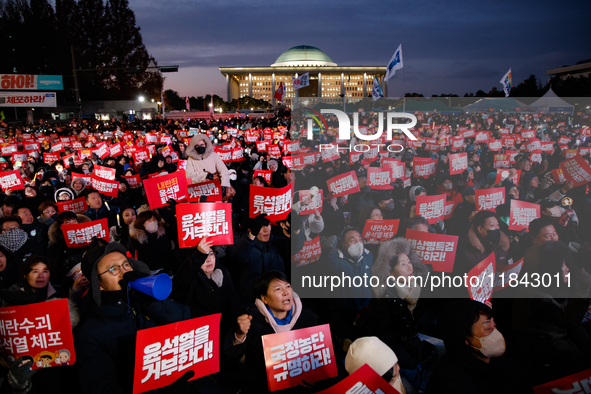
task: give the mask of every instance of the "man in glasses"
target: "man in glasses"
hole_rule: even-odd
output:
[[[136,335],[138,330],[185,320],[190,318],[189,309],[169,299],[159,301],[149,296],[128,288],[128,283],[141,277],[149,276],[150,271],[144,263],[128,257],[126,248],[117,242],[101,244],[85,252],[81,264],[82,272],[90,282],[90,292],[82,301],[81,310],[88,318],[77,327],[75,338],[75,347],[82,391],[90,393],[117,392],[131,392],[133,387],[133,374]]]

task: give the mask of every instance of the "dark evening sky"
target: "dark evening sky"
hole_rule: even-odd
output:
[[[591,8],[587,1],[509,1],[505,0],[481,2],[451,0],[443,2],[416,1],[309,1],[218,0],[214,1],[186,0],[130,0],[147,49],[160,65],[179,64],[179,72],[166,74],[165,89],[176,89],[181,96],[200,96],[212,92],[226,98],[225,79],[218,70],[219,66],[270,66],[282,52],[296,45],[313,45],[324,51],[339,65],[385,66],[397,47],[402,42],[404,66],[389,82],[390,96],[416,91],[425,95],[452,93],[460,95],[480,89],[488,92],[493,86],[501,89],[500,79],[510,67],[513,72],[513,84],[517,84],[532,74],[546,82],[546,70],[576,63],[591,57]]]

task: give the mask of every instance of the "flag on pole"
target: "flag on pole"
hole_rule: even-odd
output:
[[[384,97],[378,80],[377,77],[374,77],[372,92],[372,97],[374,102],[378,100],[380,98]]]
[[[185,99],[186,105],[187,112],[188,111],[190,111],[190,104],[188,96],[186,96],[186,101]]]
[[[386,81],[392,77],[395,73],[396,70],[404,68],[403,67],[403,60],[402,53],[401,44],[400,44],[388,64],[385,77],[384,80]]]
[[[293,88],[295,89],[299,89],[304,87],[309,86],[309,74],[308,72],[303,74],[299,77],[293,80]]]
[[[282,81],[280,84],[278,88],[274,94],[274,98],[280,101],[281,102],[283,102],[283,98],[285,93],[285,88]]]
[[[505,96],[508,97],[510,93],[512,86],[512,73],[510,68],[508,71],[503,77],[500,82],[503,85],[503,89],[505,93]]]
[[[161,98],[160,103],[161,101],[162,115],[163,119],[165,119],[165,103],[163,97],[163,92],[161,89]]]

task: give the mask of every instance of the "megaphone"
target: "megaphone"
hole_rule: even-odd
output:
[[[163,273],[158,275],[141,278],[134,281],[130,282],[130,286],[134,289],[150,296],[158,300],[163,300],[167,298],[170,294],[172,290],[172,280],[168,274]]]

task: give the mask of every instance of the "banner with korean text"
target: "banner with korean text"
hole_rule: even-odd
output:
[[[118,191],[119,185],[119,181],[112,181],[98,176],[92,173],[90,177],[91,179],[91,184],[92,188],[105,195],[106,196],[117,197],[119,190]]]
[[[170,174],[164,175],[144,180],[143,182],[150,209],[156,209],[168,205],[167,201],[171,199],[177,202],[182,202],[187,200],[187,182],[185,172],[183,169]]]
[[[0,363],[10,369],[14,360],[24,356],[32,357],[34,363],[30,369],[38,369],[75,364],[76,359],[67,298],[32,304],[0,308]]]
[[[249,217],[253,218],[261,214],[267,214],[267,218],[273,223],[285,219],[291,210],[292,192],[293,183],[290,184],[282,188],[273,188],[250,185]]]
[[[510,203],[510,207],[509,230],[520,231],[524,229],[528,229],[530,222],[535,219],[540,218],[540,205],[523,201],[516,200],[512,199]]]
[[[393,394],[401,394],[393,387],[383,378],[379,375],[367,364],[365,364],[356,371],[335,385],[318,393],[319,394]]]
[[[3,191],[5,192],[9,190],[21,190],[25,188],[24,182],[20,174],[20,170],[13,170],[15,171],[4,172],[0,173],[0,185]]]
[[[475,189],[475,199],[477,211],[487,210],[494,211],[496,207],[505,203],[505,190],[504,186],[499,188],[483,189]]]
[[[275,391],[297,386],[304,380],[315,382],[338,375],[329,324],[317,326],[273,334],[265,335],[262,338],[268,385],[269,391]]]
[[[431,224],[433,224],[440,220],[442,220],[445,213],[446,197],[446,194],[441,195],[427,196],[416,196],[416,214],[422,217],[427,220]]]
[[[306,240],[301,250],[291,257],[291,262],[297,267],[305,266],[318,260],[322,253],[319,235],[317,237],[311,240]]]
[[[206,196],[206,201],[214,202],[217,201],[222,202],[222,191],[220,182],[217,180],[208,181],[194,184],[189,184],[187,188],[188,192],[188,202],[200,202],[201,196]]]
[[[367,183],[371,189],[384,190],[389,190],[394,188],[390,184],[392,181],[392,171],[390,167],[381,168],[375,167],[369,167],[367,171]]]
[[[464,173],[462,172],[468,168],[468,160],[467,153],[459,153],[455,154],[449,154],[449,161],[450,175],[454,175]]]
[[[109,231],[108,220],[105,218],[100,220],[83,223],[66,225],[64,223],[61,227],[67,247],[80,247],[87,246],[95,236],[110,242],[110,235]]]
[[[561,169],[562,169],[567,180],[572,181],[575,187],[577,187],[585,184],[591,182],[591,168],[589,164],[586,159],[579,155],[578,155],[570,159],[564,161],[559,164]]]
[[[591,369],[588,369],[544,384],[534,387],[533,390],[534,394],[558,394],[562,393],[569,394],[586,394],[587,392],[591,392],[590,386],[591,378]]]
[[[179,247],[184,248],[197,246],[200,240],[205,237],[214,245],[224,245],[233,244],[232,219],[231,204],[221,203],[189,203],[185,204],[178,204],[176,207],[177,227],[179,236]]]
[[[422,260],[424,264],[431,264],[434,271],[452,273],[456,254],[459,236],[438,234],[408,229],[406,231],[406,237],[413,249]]]
[[[363,229],[362,234],[363,239],[366,244],[373,244],[378,245],[384,241],[389,240],[395,236],[398,230],[400,219],[392,219],[390,220],[367,220]]]
[[[298,213],[301,215],[307,215],[314,214],[317,209],[322,214],[323,198],[323,190],[319,189],[317,194],[310,198],[310,190],[302,190],[298,192],[301,205],[301,211]]]
[[[358,179],[355,171],[349,171],[349,172],[330,178],[327,182],[329,192],[333,194],[333,197],[338,197],[355,193],[360,191]]]
[[[98,176],[99,177],[110,180],[115,180],[116,171],[114,168],[106,167],[98,165],[94,165],[94,174]]]
[[[493,288],[494,284],[493,280],[496,266],[496,261],[495,254],[491,253],[489,256],[473,268],[468,272],[465,285],[467,286],[471,299],[484,303],[490,300],[493,292]]]
[[[192,319],[157,327],[137,331],[134,373],[133,394],[141,393],[170,385],[177,380],[188,371],[192,371],[196,374],[189,380],[194,380],[215,373],[219,371],[220,344],[220,320],[221,314],[216,314]]]
[[[0,92],[0,107],[57,107],[56,94],[55,92],[50,93],[34,92],[24,93],[26,92]]]
[[[78,214],[82,214],[88,210],[88,206],[84,197],[80,197],[73,200],[59,201],[56,203],[58,207],[58,212],[62,212],[69,211]]]

